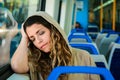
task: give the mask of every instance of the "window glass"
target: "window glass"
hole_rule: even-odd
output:
[[[28,0],[4,0],[4,7],[5,7],[10,10],[14,18],[18,23],[18,28],[21,28],[21,26],[20,26],[24,21],[28,14]]]
[[[2,2],[3,6],[0,6],[0,66],[1,66],[9,62],[10,62],[10,55],[11,57],[10,51],[14,49],[10,46],[12,45],[17,46],[11,43],[11,42],[15,41],[16,42],[14,38],[16,34],[17,33],[11,32],[10,31],[11,29],[15,27],[16,23],[15,25],[15,20],[16,20],[18,24],[18,28],[20,29],[21,28],[21,24],[23,23],[26,18],[28,14],[28,0],[2,0],[5,2]]]

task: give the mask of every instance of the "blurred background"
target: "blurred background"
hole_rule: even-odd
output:
[[[120,32],[120,0],[33,0],[0,0],[0,66],[2,66],[7,63],[9,63],[11,58],[14,53],[14,52],[18,46],[21,39],[21,32],[20,34],[21,25],[29,15],[33,14],[35,12],[40,11],[44,11],[46,12],[54,18],[60,25],[65,32],[68,37],[69,42],[71,47],[77,47],[78,49],[78,43],[80,44],[79,47],[87,50],[88,48],[87,49],[82,47],[80,41],[86,41],[82,39],[78,40],[78,39],[72,42],[70,42],[73,37],[73,32],[77,32],[75,29],[77,23],[77,27],[79,24],[79,28],[83,30],[78,30],[79,33],[83,32],[88,36],[87,38],[89,42],[87,45],[91,45],[90,43],[94,44],[95,48],[93,51],[95,51],[96,48],[96,52],[93,53],[98,54],[105,56],[104,57],[104,58],[106,61],[107,66],[110,68],[110,56],[113,51],[112,52],[113,47],[114,49],[113,42],[118,45],[119,45],[120,41],[120,36],[119,38]],[[118,47],[119,51],[118,54],[120,51],[120,47]],[[74,45],[70,43],[74,43],[76,45]],[[119,80],[120,78],[118,79],[117,77],[117,80]],[[118,65],[119,68],[120,66],[120,65]],[[120,64],[118,61],[117,65],[118,63]],[[119,58],[120,60],[120,57],[118,57]],[[71,36],[72,34],[72,38]]]

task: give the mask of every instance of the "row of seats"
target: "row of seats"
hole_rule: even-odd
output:
[[[116,32],[112,32],[112,31],[108,33],[102,33],[104,32],[98,33],[96,40],[94,41],[96,42],[92,41],[92,40],[88,34],[84,31],[78,29],[78,30],[75,31],[75,30],[72,31],[68,37],[69,44],[73,47],[79,48],[77,47],[84,49],[88,51],[92,54],[96,53],[97,54],[101,54],[106,55],[108,53],[109,49],[108,49],[110,45],[112,42],[116,42],[119,43],[120,41],[119,33],[120,35],[120,33]],[[94,50],[89,50],[90,48],[93,49]],[[89,49],[88,46],[90,47]],[[92,52],[95,51],[97,52]],[[76,33],[78,34],[75,34]]]
[[[99,52],[96,45],[92,40],[90,36],[89,36],[85,30],[81,29],[76,29],[76,32],[75,29],[73,29],[70,33],[68,37],[68,39],[70,46],[77,48],[85,49],[86,50],[92,54],[99,54]],[[77,34],[76,35],[76,33],[77,33]]]
[[[83,49],[89,52],[92,56],[95,62],[98,67],[104,67],[108,69],[108,65],[104,55],[100,55],[100,53],[95,42],[93,41],[92,40],[89,35],[88,35],[86,31],[82,31],[81,29],[76,29],[76,32],[73,28],[74,31],[71,31],[71,32],[68,37],[68,39],[70,46],[75,48],[82,49]],[[83,37],[85,40],[84,42],[82,39]],[[76,33],[78,34],[75,34]]]
[[[120,34],[119,32],[117,32],[110,30],[105,30],[100,33],[98,35],[95,42],[96,42],[98,48],[100,52],[101,55],[102,53],[105,57],[107,61],[109,70],[110,70],[115,79],[116,80],[120,80],[119,72],[120,68],[120,62],[119,64],[120,54],[119,56],[120,50],[120,42],[119,44],[120,40],[119,34]]]
[[[120,68],[119,59],[117,59],[118,58],[120,58],[119,54],[118,54],[115,53],[119,53],[120,49],[119,50],[120,46],[119,46],[118,45],[120,45],[119,42],[120,44],[120,39],[119,35],[120,33],[118,32],[116,32],[112,30],[103,30],[97,34],[97,36],[94,42],[93,40],[89,42],[87,39],[91,36],[88,35],[90,34],[86,35],[87,34],[87,32],[85,32],[85,35],[84,34],[83,36],[84,32],[82,31],[83,32],[78,32],[81,30],[79,30],[76,35],[73,34],[75,34],[75,32],[70,34],[68,37],[69,42],[70,46],[77,48],[83,49],[88,51],[92,56],[97,66],[101,67],[105,67],[105,68],[109,69],[115,78],[115,80],[119,80],[120,78],[119,76],[119,72],[118,72]],[[84,39],[86,39],[86,43],[85,40],[83,41],[84,40],[79,40],[79,42],[75,42],[79,39],[77,38],[81,39],[81,36],[83,37],[84,36],[86,36],[88,38],[85,38]],[[117,45],[117,46],[118,46],[116,50],[116,48],[113,47]],[[114,60],[114,56],[115,56],[117,55],[117,57],[115,57],[116,59],[115,59]],[[71,38],[72,36],[71,41],[69,39],[70,36]],[[73,38],[75,39],[73,41],[72,39]],[[110,64],[111,65],[113,66],[111,68]],[[79,33],[80,33],[79,36],[78,34]],[[114,62],[114,65],[111,64],[113,64]],[[73,37],[74,36],[75,36],[76,37]],[[91,39],[93,38],[89,38]],[[82,34],[82,35],[81,35],[80,34]],[[115,70],[116,69],[118,70]]]

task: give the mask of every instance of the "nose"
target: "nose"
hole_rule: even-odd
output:
[[[38,43],[40,43],[44,40],[38,36],[36,36],[36,42]]]

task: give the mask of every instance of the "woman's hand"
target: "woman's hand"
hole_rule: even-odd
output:
[[[22,36],[22,40],[26,41],[26,43],[27,45],[29,40],[28,37],[23,28],[23,24],[22,23],[21,32]]]
[[[27,36],[24,30],[23,25],[22,23],[21,31],[22,37],[27,38]]]

